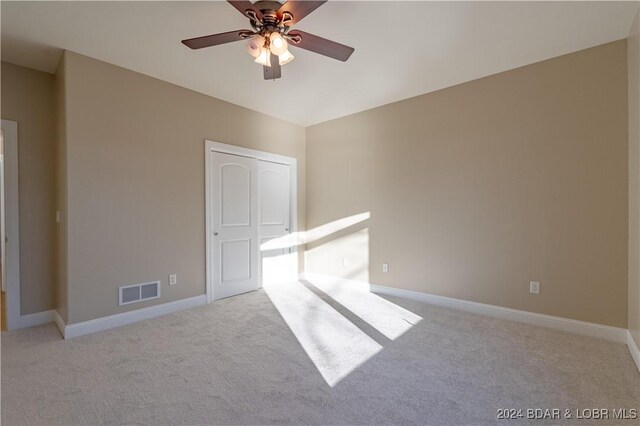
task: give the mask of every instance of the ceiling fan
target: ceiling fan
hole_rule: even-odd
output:
[[[231,5],[249,19],[252,30],[239,30],[182,40],[182,43],[192,49],[199,49],[242,40],[248,40],[247,50],[255,59],[256,63],[263,65],[264,80],[274,80],[281,77],[281,67],[295,58],[288,50],[289,45],[304,49],[345,62],[353,54],[354,48],[305,32],[290,28],[327,1],[297,0],[290,0],[283,2],[268,0],[263,0],[253,3],[247,0],[227,0]]]

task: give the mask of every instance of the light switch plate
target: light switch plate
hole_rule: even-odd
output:
[[[177,274],[173,274],[169,275],[169,285],[176,285],[177,283]]]
[[[535,281],[531,281],[530,284],[530,293],[535,294],[539,294],[540,292],[540,283]]]

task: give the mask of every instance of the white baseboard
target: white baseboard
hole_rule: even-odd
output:
[[[627,346],[636,365],[640,373],[640,351],[638,347],[632,337],[630,332],[627,329],[626,338],[626,342]]]
[[[62,335],[64,337],[65,330],[65,326],[66,326],[65,322],[62,318],[57,310],[55,311],[54,312],[54,322]]]
[[[46,324],[54,321],[55,310],[49,310],[31,314],[23,315],[17,318],[12,325],[11,330],[12,330],[30,327]]]
[[[183,310],[206,304],[206,295],[202,295],[193,297],[148,307],[136,310],[116,314],[83,322],[65,325],[61,318],[56,321],[62,332],[65,339],[69,339],[101,331],[134,323],[140,321],[157,317]]]
[[[370,287],[372,292],[392,296],[411,299],[435,305],[503,319],[525,323],[604,339],[620,343],[626,343],[626,329],[560,317],[519,310],[447,297],[371,284]]]
[[[627,333],[626,329],[537,313],[475,302],[408,290],[383,286],[369,283],[370,291],[374,293],[413,300],[444,307],[524,323],[600,338],[620,343],[627,343]],[[306,272],[299,275],[301,279],[326,279],[341,280],[341,278],[320,274]]]
[[[411,299],[435,305],[503,319],[525,323],[604,339],[620,343],[626,343],[626,329],[571,319],[492,305],[435,295],[407,290],[394,288],[371,284],[370,287],[372,292],[392,296]]]

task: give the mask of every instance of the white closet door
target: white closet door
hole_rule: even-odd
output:
[[[261,271],[262,283],[267,284],[291,281],[295,272],[293,261],[291,242],[289,238],[290,230],[290,166],[266,161],[258,161],[259,209],[259,220]]]
[[[256,159],[215,152],[211,152],[212,160],[211,186],[212,190],[212,234],[211,239],[213,243],[212,258],[212,270],[213,298],[219,299],[258,289],[259,285],[259,228],[257,219],[258,215],[258,165]]]

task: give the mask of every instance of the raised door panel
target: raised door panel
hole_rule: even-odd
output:
[[[252,242],[250,238],[244,239],[222,241],[221,245],[221,284],[228,284],[243,280],[251,279],[251,248]]]
[[[260,203],[261,207],[260,216],[260,225],[285,225],[286,218],[288,214],[284,191],[285,191],[285,177],[282,170],[267,169],[261,171],[259,176],[260,194]]]
[[[251,226],[251,170],[244,165],[235,163],[221,164],[220,170],[221,200],[220,206],[221,208],[221,227],[238,226]]]

